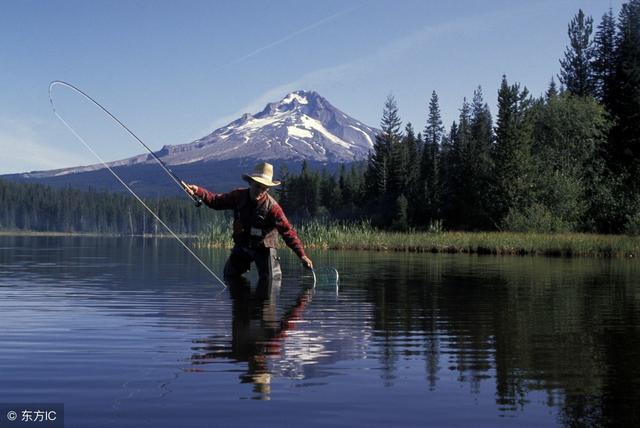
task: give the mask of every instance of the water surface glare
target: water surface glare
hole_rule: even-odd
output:
[[[255,270],[249,273],[250,286],[224,289],[172,239],[45,237],[2,237],[0,248],[0,403],[28,402],[64,403],[66,427],[317,426],[353,427],[426,426],[640,426],[640,263],[634,260],[575,259],[357,252],[310,252],[316,266],[334,266],[340,273],[340,288],[328,284],[312,289],[309,277],[287,249],[280,250],[284,275],[281,286],[268,290],[256,285]],[[222,272],[227,250],[198,250],[215,272]]]

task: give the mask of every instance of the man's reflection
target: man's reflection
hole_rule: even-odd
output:
[[[254,291],[250,288],[250,281],[243,277],[240,277],[228,282],[232,305],[232,335],[231,350],[220,352],[220,345],[214,338],[202,340],[203,346],[198,349],[206,352],[191,356],[193,364],[205,364],[219,358],[225,358],[247,362],[247,372],[240,375],[240,383],[254,383],[253,390],[260,399],[269,399],[272,374],[269,367],[269,360],[280,356],[282,342],[288,331],[295,329],[296,321],[300,320],[305,307],[312,301],[313,288],[303,287],[294,305],[279,318],[277,307],[277,300],[280,289],[280,281],[259,280]]]

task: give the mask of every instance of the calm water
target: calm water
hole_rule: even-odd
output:
[[[349,252],[312,252],[316,266],[335,266],[341,273],[340,289],[328,285],[309,290],[302,270],[288,251],[281,251],[285,276],[281,287],[265,294],[255,287],[224,291],[174,240],[91,238],[0,237],[0,402],[32,402],[65,403],[66,427],[139,426],[167,427],[234,426],[368,426],[590,426],[640,425],[640,262],[625,260],[564,259]],[[221,272],[227,251],[201,251],[215,271]]]

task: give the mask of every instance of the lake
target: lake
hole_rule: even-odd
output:
[[[1,236],[0,251],[0,403],[62,403],[66,427],[149,426],[158,427],[335,426],[339,427],[508,426],[639,426],[640,417],[640,263],[635,260],[576,259],[364,252],[309,252],[317,267],[335,267],[340,273],[339,287],[325,280],[316,287],[290,251],[280,249],[284,275],[282,284],[269,290],[256,285],[255,269],[248,274],[250,285],[225,289],[173,239]],[[221,274],[228,250],[197,250],[214,272]],[[8,426],[4,414],[0,414],[0,427]]]

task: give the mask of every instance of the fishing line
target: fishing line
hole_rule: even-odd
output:
[[[56,111],[52,98],[52,88],[56,85],[60,85],[65,86],[80,94],[98,107],[114,121],[130,134],[134,138],[151,154],[153,158],[170,177],[194,202],[198,206],[202,205],[202,200],[196,196],[189,193],[186,189],[182,181],[148,146],[123,123],[103,106],[86,93],[68,82],[60,81],[52,81],[49,86],[49,98],[53,108],[54,114],[69,127]]]
[[[105,108],[84,92],[76,87],[64,81],[52,81],[49,86],[49,99],[55,115],[69,130],[111,173],[144,207],[188,252],[216,279],[226,288],[226,284],[199,258],[185,242],[176,235],[170,227],[161,220],[158,216],[113,170],[91,147],[58,113],[55,106],[52,95],[52,88],[56,85],[66,86],[87,99],[97,106],[146,148],[152,154],[154,158],[173,180],[197,203],[198,201],[190,195],[181,183],[181,180],[151,151],[147,145],[119,120]]]

